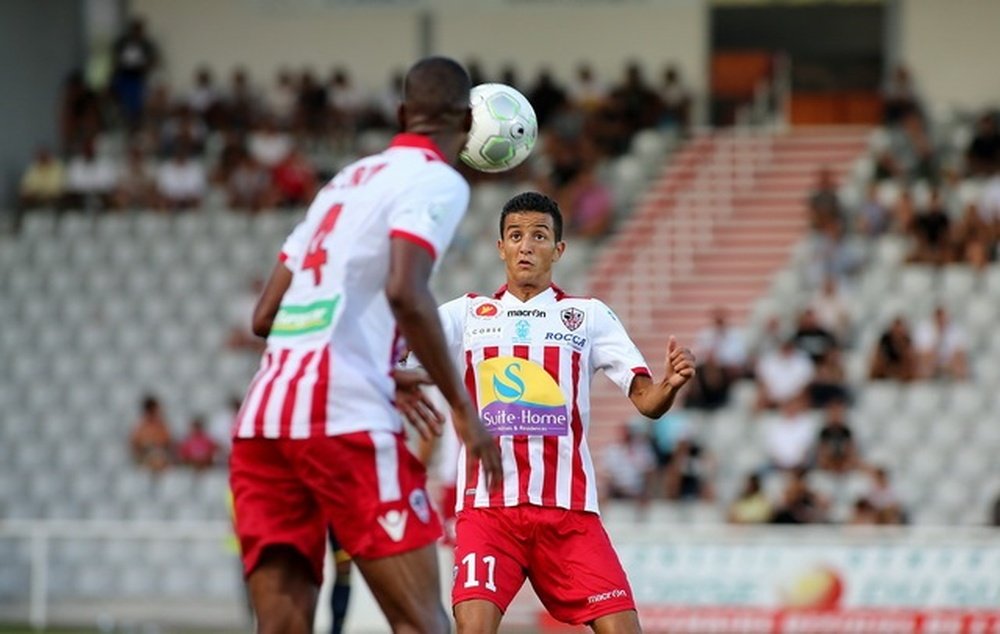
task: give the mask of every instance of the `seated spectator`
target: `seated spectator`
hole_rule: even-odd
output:
[[[864,199],[859,204],[857,215],[858,230],[864,237],[875,238],[885,234],[892,228],[893,218],[889,210],[879,199],[877,182],[873,180],[867,185]]]
[[[792,472],[788,478],[785,490],[772,518],[772,523],[779,524],[809,524],[826,522],[829,502],[825,497],[814,491],[809,487],[806,478],[808,472],[804,469],[799,469]]]
[[[714,489],[713,484],[715,469],[714,458],[707,449],[691,437],[686,437],[679,440],[675,447],[667,469],[666,486],[666,498],[673,500],[697,500],[710,501],[714,499]]]
[[[283,160],[274,167],[272,174],[271,206],[276,206],[285,208],[306,206],[310,203],[316,193],[317,185],[316,171],[307,156],[297,148],[293,147]]]
[[[598,110],[604,102],[606,95],[606,88],[597,78],[590,64],[583,62],[576,67],[574,78],[569,88],[569,97],[575,107],[586,112],[592,112]]]
[[[221,119],[224,115],[224,107],[222,94],[216,86],[214,81],[214,77],[210,68],[203,66],[196,70],[194,86],[188,94],[186,101],[187,105],[205,127],[212,130],[221,128],[222,123]]]
[[[940,378],[963,380],[968,378],[967,339],[964,330],[958,325],[952,322],[946,309],[942,306],[937,306],[932,319],[921,323],[915,331],[914,340],[918,362],[918,376],[929,379]]]
[[[230,171],[226,185],[227,202],[230,208],[253,212],[257,212],[262,208],[268,206],[272,199],[271,190],[272,186],[271,175],[268,170],[257,161],[249,153],[244,152]]]
[[[902,524],[907,522],[906,513],[897,493],[891,484],[888,470],[883,467],[877,467],[872,472],[872,478],[871,487],[866,496],[878,514],[878,524]]]
[[[20,181],[19,194],[19,208],[28,209],[39,207],[57,207],[65,195],[66,179],[66,174],[62,161],[56,157],[45,147],[40,147],[36,152],[35,158],[25,171]]]
[[[885,332],[880,337],[873,354],[869,376],[873,379],[885,379],[906,382],[913,381],[917,375],[917,353],[906,321],[901,317],[896,317]]]
[[[693,409],[712,411],[727,405],[730,388],[734,379],[716,359],[714,352],[710,351],[706,354],[697,354],[698,362],[695,375],[689,386],[686,399],[687,405]]]
[[[745,339],[742,330],[729,324],[729,314],[727,308],[719,306],[713,309],[711,325],[705,327],[698,332],[695,342],[696,355],[700,358],[712,356],[732,381],[746,374],[747,354]]]
[[[823,409],[832,402],[837,401],[846,402],[850,400],[850,393],[843,365],[841,349],[832,349],[824,356],[816,366],[815,374],[807,389],[808,401],[811,408]]]
[[[293,149],[294,144],[290,135],[280,130],[272,117],[265,117],[259,126],[248,135],[247,149],[256,162],[268,169],[272,169],[283,161]]]
[[[731,505],[727,514],[727,521],[736,524],[759,524],[768,523],[772,516],[772,506],[770,501],[763,491],[760,476],[756,474],[750,474],[747,478],[738,497]]]
[[[227,130],[234,130],[242,133],[248,131],[258,115],[260,107],[259,99],[251,83],[246,68],[235,68],[231,74],[229,90],[225,97],[224,104],[224,110],[225,114],[222,118]]]
[[[125,210],[143,210],[153,207],[155,202],[155,183],[150,169],[140,147],[134,144],[129,147],[125,164],[121,168],[115,195],[115,203],[117,208]]]
[[[797,348],[809,355],[814,364],[818,364],[827,356],[829,352],[838,348],[838,341],[832,333],[820,325],[816,313],[810,307],[800,313],[795,333],[793,335],[793,339]]]
[[[806,278],[811,287],[817,287],[828,276],[834,276],[840,284],[849,284],[861,269],[864,263],[864,255],[863,247],[858,241],[849,239],[845,232],[844,223],[828,223],[812,235],[810,255],[811,259],[806,266]]]
[[[159,167],[156,177],[156,188],[161,208],[168,210],[182,210],[189,209],[199,206],[207,191],[207,178],[205,170],[201,163],[191,159],[187,150],[183,145],[178,147],[173,156]]]
[[[816,464],[817,468],[839,474],[846,473],[859,466],[858,454],[852,431],[847,422],[847,409],[844,401],[834,401],[827,405],[825,412],[825,421],[818,435],[816,455]]]
[[[834,224],[842,224],[844,220],[836,184],[832,170],[828,167],[823,167],[818,173],[815,187],[809,197],[808,205],[810,225],[814,230],[821,231]]]
[[[608,485],[605,489],[612,499],[632,499],[645,500],[648,495],[648,481],[654,467],[655,461],[648,439],[629,425],[621,425],[619,440],[606,446],[602,457],[604,467],[609,477]]]
[[[683,408],[686,392],[681,391],[672,408],[661,417],[653,421],[649,431],[650,446],[652,447],[656,460],[655,469],[650,493],[654,498],[666,494],[669,469],[675,450],[679,443],[689,438],[692,432],[690,419]],[[648,421],[645,417],[638,417],[633,421],[633,425]]]
[[[99,157],[96,153],[94,141],[89,139],[82,146],[81,153],[71,158],[68,164],[66,178],[66,206],[73,208],[89,208],[96,207],[106,209],[112,206],[114,193],[118,176],[118,168],[108,157]]]
[[[869,499],[863,497],[857,499],[853,507],[852,515],[848,522],[851,525],[859,526],[868,525],[876,525],[880,523],[879,513]]]
[[[757,409],[768,409],[779,407],[791,400],[800,397],[815,376],[815,367],[809,356],[796,347],[794,338],[788,337],[782,343],[778,350],[762,355],[758,361],[755,375],[758,388]]]
[[[974,176],[989,176],[1000,167],[1000,127],[998,127],[998,114],[993,111],[988,111],[980,116],[976,123],[975,132],[966,153],[966,165],[968,174]]]
[[[288,68],[282,68],[277,73],[274,85],[268,92],[266,96],[267,109],[279,127],[294,130],[296,111],[298,105],[299,91],[294,74]]]
[[[637,130],[655,126],[662,114],[662,103],[659,95],[645,81],[641,65],[634,60],[626,65],[624,81],[611,89],[610,99],[621,113],[627,125],[627,132],[629,140]]]
[[[188,104],[180,104],[174,108],[172,114],[163,124],[160,135],[160,155],[166,157],[174,155],[179,147],[183,146],[190,155],[199,156],[203,154],[208,133],[208,129],[197,113]]]
[[[811,462],[813,450],[817,436],[815,421],[807,409],[805,399],[800,397],[789,400],[782,406],[780,414],[769,418],[763,425],[762,432],[764,451],[768,461],[767,469],[790,470],[807,468]]]
[[[683,85],[679,71],[676,66],[670,65],[664,70],[663,80],[658,91],[660,100],[662,104],[662,111],[659,123],[659,127],[674,128],[684,133],[690,126],[691,95],[687,87]]]
[[[837,279],[829,275],[824,278],[822,286],[814,295],[809,304],[809,308],[815,316],[816,321],[820,328],[832,335],[838,343],[846,342],[851,337],[851,304]]]
[[[985,221],[975,205],[970,204],[966,208],[964,214],[952,233],[953,243],[953,261],[967,264],[978,271],[982,271],[989,265],[991,258],[997,247],[997,233],[995,225]]]
[[[883,108],[883,120],[888,125],[898,124],[907,116],[915,113],[919,114],[921,109],[917,91],[909,71],[906,66],[901,64],[896,66],[883,88],[882,92]]]
[[[349,72],[340,66],[333,71],[327,86],[328,101],[330,102],[333,118],[339,132],[343,133],[352,134],[359,128],[363,128],[370,119],[368,100],[363,90],[353,82]]]
[[[178,455],[181,463],[199,471],[215,466],[220,450],[219,444],[205,431],[204,420],[200,417],[195,417],[191,422],[190,429],[187,435],[181,441],[178,447]]]
[[[245,146],[242,135],[233,131],[225,131],[223,135],[223,144],[210,175],[211,183],[225,187],[233,170],[241,163],[248,152]]]
[[[130,438],[130,447],[133,460],[135,464],[156,473],[163,471],[171,464],[173,457],[173,440],[168,426],[163,417],[160,405],[157,399],[152,396],[145,396],[142,403],[142,414],[134,426]]]
[[[916,242],[915,248],[910,257],[912,262],[936,265],[940,266],[949,262],[951,258],[953,241],[951,236],[950,219],[941,200],[939,190],[935,189],[932,193],[928,208],[917,214],[912,223],[912,234]]]

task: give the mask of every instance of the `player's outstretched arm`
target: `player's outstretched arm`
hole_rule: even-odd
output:
[[[689,349],[679,347],[674,336],[669,337],[666,353],[664,376],[660,382],[654,382],[649,376],[637,375],[632,382],[628,396],[640,413],[649,418],[658,418],[670,409],[678,392],[695,374],[695,358]]]
[[[286,267],[284,263],[279,261],[275,266],[255,306],[252,319],[252,330],[257,336],[267,337],[270,332],[284,294],[292,282],[292,272]]]
[[[453,411],[453,422],[458,435],[465,445],[468,453],[480,460],[490,486],[498,485],[503,478],[499,449],[479,418],[449,356],[435,301],[427,286],[434,262],[430,254],[422,247],[402,238],[392,238],[391,243],[390,270],[385,292],[401,333],[427,373],[437,386]]]

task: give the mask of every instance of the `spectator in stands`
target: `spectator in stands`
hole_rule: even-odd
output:
[[[876,238],[885,234],[892,228],[893,220],[892,214],[879,198],[877,181],[872,180],[866,187],[865,197],[859,205],[857,213],[857,229],[862,236],[869,238]]]
[[[60,126],[62,149],[64,155],[74,151],[88,140],[96,137],[103,129],[103,119],[101,111],[101,101],[97,92],[88,85],[81,70],[75,69],[69,73],[64,82],[59,107]]]
[[[690,408],[712,411],[725,406],[728,401],[729,392],[735,377],[721,365],[716,358],[713,350],[709,349],[707,353],[699,353],[697,356],[699,363],[696,368],[696,373],[689,385],[686,402]]]
[[[923,321],[915,331],[914,340],[918,362],[918,376],[929,379],[940,378],[963,380],[968,378],[967,339],[964,329],[952,321],[946,308],[940,305],[935,308],[932,320]]]
[[[952,232],[953,244],[953,257],[954,261],[967,264],[978,271],[982,271],[989,265],[991,258],[997,247],[997,230],[993,223],[988,223],[980,213],[976,205],[971,204],[966,206],[963,216]]]
[[[27,167],[21,179],[18,193],[20,209],[29,209],[39,207],[57,207],[62,201],[65,195],[66,181],[66,171],[61,160],[54,156],[46,146],[38,147],[34,160]]]
[[[333,116],[333,120],[339,133],[352,138],[358,129],[363,129],[370,120],[368,100],[363,90],[353,83],[349,72],[344,67],[337,67],[332,73],[327,86],[327,93]]]
[[[207,191],[208,184],[205,170],[201,163],[191,159],[187,147],[182,144],[174,152],[169,160],[160,165],[156,177],[156,188],[160,207],[165,210],[173,211],[190,209],[199,206]]]
[[[762,488],[761,479],[758,474],[749,474],[739,495],[730,506],[727,515],[727,521],[736,524],[760,524],[767,523],[771,520],[773,512],[772,505]]]
[[[978,204],[978,210],[984,223],[992,228],[995,236],[1000,229],[1000,167],[997,167],[994,172],[984,184]]]
[[[658,92],[662,107],[662,112],[659,123],[660,127],[673,128],[684,134],[690,126],[691,96],[690,91],[682,82],[679,69],[672,64],[666,67],[663,74],[663,79]]]
[[[299,91],[294,74],[288,68],[282,68],[277,73],[274,85],[265,96],[265,100],[269,114],[273,117],[279,127],[286,129],[295,129],[296,113],[299,97]]]
[[[294,143],[290,135],[279,129],[273,117],[265,116],[261,118],[260,124],[251,131],[247,139],[247,149],[255,161],[267,169],[272,169],[284,160],[293,149]]]
[[[125,119],[132,130],[136,130],[141,122],[145,102],[148,77],[159,62],[157,48],[147,34],[144,22],[139,18],[132,18],[125,33],[113,43],[113,61],[114,67],[113,86]]]
[[[697,334],[695,344],[698,357],[712,355],[724,369],[729,377],[734,380],[746,374],[747,355],[746,344],[742,330],[730,324],[729,310],[723,306],[716,306],[711,312],[711,324],[701,329]]]
[[[849,401],[851,397],[843,365],[843,356],[840,348],[833,348],[827,352],[815,367],[815,374],[807,389],[808,399],[811,408],[823,409],[830,403],[836,401]]]
[[[297,129],[310,135],[317,136],[326,133],[328,126],[328,94],[326,89],[317,79],[310,68],[302,72],[298,83],[299,91],[296,111]]]
[[[772,518],[772,522],[776,524],[803,524],[824,523],[827,519],[827,514],[830,504],[826,498],[810,488],[807,481],[808,470],[803,469],[796,469],[788,477],[785,490]]]
[[[203,418],[199,416],[192,419],[188,433],[180,442],[178,446],[178,456],[181,463],[194,469],[200,471],[213,467],[217,462],[220,451],[218,443],[206,432]]]
[[[690,434],[678,440],[666,472],[666,498],[673,500],[696,500],[711,501],[715,498],[713,483],[715,471],[715,460],[709,451]]]
[[[908,115],[921,112],[920,101],[909,70],[905,65],[899,64],[893,69],[892,73],[884,85],[882,93],[883,103],[883,120],[888,125],[893,125],[899,123]]]
[[[853,506],[853,511],[848,523],[855,526],[876,525],[880,523],[879,513],[872,503],[867,498],[861,497],[856,500]]]
[[[891,483],[889,474],[887,469],[883,467],[877,467],[872,470],[872,477],[871,486],[866,496],[878,513],[878,523],[883,524],[901,524],[907,521],[906,513],[897,493]]]
[[[153,176],[140,146],[134,143],[129,146],[125,163],[121,168],[115,193],[115,205],[118,209],[129,210],[142,210],[152,208],[155,203],[155,182]]]
[[[534,84],[529,90],[526,96],[534,108],[539,126],[546,127],[557,112],[563,109],[569,103],[566,92],[556,81],[549,69],[543,68],[539,73]]]
[[[170,116],[163,124],[160,131],[160,156],[171,156],[179,146],[183,145],[191,155],[199,156],[203,154],[208,134],[208,130],[198,114],[188,104],[180,104],[174,108]]]
[[[197,116],[203,125],[210,129],[217,129],[221,127],[221,118],[223,114],[223,96],[216,86],[211,69],[206,66],[202,66],[196,70],[194,86],[187,95],[186,104]]]
[[[982,114],[977,121],[974,135],[966,151],[966,163],[967,173],[972,176],[988,176],[994,173],[1000,166],[1000,127],[998,127],[998,114],[994,111],[989,111]]]
[[[225,187],[229,180],[230,176],[237,166],[241,164],[247,151],[242,134],[230,130],[223,132],[223,145],[217,156],[214,166],[211,172],[211,182],[217,186]]]
[[[116,166],[107,156],[97,156],[94,140],[87,140],[83,145],[80,153],[71,158],[68,164],[66,179],[66,206],[72,208],[99,208],[106,209],[112,206],[115,189],[117,185],[118,171]]]
[[[808,411],[806,401],[802,396],[785,401],[779,414],[766,420],[762,429],[764,451],[768,461],[765,471],[775,469],[785,471],[809,467],[813,457],[813,451],[817,436],[815,421]]]
[[[859,466],[858,452],[852,431],[847,421],[847,410],[845,402],[840,400],[829,403],[825,409],[825,420],[818,436],[816,448],[816,464],[817,468],[839,474],[847,473]]]
[[[863,245],[847,236],[845,225],[841,223],[827,223],[821,230],[813,235],[810,252],[811,262],[807,263],[806,276],[810,286],[817,287],[825,277],[832,275],[843,285],[849,285],[861,269],[864,262],[864,255]]]
[[[236,68],[231,75],[229,90],[225,100],[225,113],[224,122],[227,129],[242,132],[249,130],[255,121],[260,107],[259,100],[251,84],[247,71],[243,68]]]
[[[809,219],[811,229],[822,231],[834,224],[842,224],[844,220],[836,182],[832,170],[827,165],[817,172],[816,184],[808,199]]]
[[[656,461],[651,487],[651,497],[666,496],[668,483],[669,469],[675,450],[680,442],[691,437],[692,431],[690,419],[683,408],[687,392],[681,392],[675,401],[674,407],[662,416],[652,422],[649,431],[649,439]],[[640,416],[633,420],[632,425],[637,426],[648,423],[648,419]]]
[[[300,149],[293,147],[283,160],[274,167],[272,174],[271,206],[277,206],[285,208],[307,206],[314,196],[317,188],[317,179],[315,170],[310,160]]]
[[[570,85],[569,96],[574,107],[585,112],[593,112],[599,109],[605,101],[606,95],[606,89],[597,78],[590,64],[582,61],[576,68],[574,78]]]
[[[851,304],[836,277],[827,274],[824,279],[822,284],[810,301],[808,307],[812,312],[819,327],[832,335],[838,344],[842,344],[851,338]]]
[[[396,113],[398,106],[402,100],[402,90],[404,75],[402,71],[397,69],[393,71],[384,89],[375,97],[375,102],[380,120],[380,127],[385,128],[393,128],[395,124]]]
[[[604,488],[612,499],[634,499],[644,503],[648,498],[649,482],[656,460],[646,436],[640,433],[632,425],[621,425],[619,439],[607,445],[602,456],[604,468],[609,478],[608,485]]]
[[[231,208],[252,212],[256,212],[269,205],[272,200],[272,181],[270,172],[262,165],[248,152],[243,152],[237,163],[231,170],[225,185],[228,204]]]
[[[809,356],[796,347],[794,337],[787,337],[776,351],[763,354],[758,361],[755,375],[758,389],[757,409],[766,409],[780,407],[789,401],[799,399],[815,376],[815,367]]]
[[[611,90],[610,99],[621,113],[627,125],[627,135],[629,140],[635,132],[641,129],[652,127],[660,120],[662,112],[662,103],[660,97],[646,82],[643,76],[642,68],[638,62],[634,61],[628,63],[625,69],[624,81]]]
[[[814,364],[818,365],[833,350],[839,347],[837,339],[832,333],[821,325],[815,312],[812,308],[807,308],[800,313],[793,339],[797,348],[809,355]]]
[[[131,453],[135,464],[156,473],[161,472],[169,466],[173,459],[173,440],[168,426],[163,416],[159,402],[154,396],[148,395],[143,398],[142,405],[142,412],[131,433],[130,440]]]
[[[910,258],[912,262],[941,266],[951,261],[953,243],[949,217],[941,199],[939,190],[935,188],[932,192],[928,207],[916,215],[912,224],[912,234],[916,243]]]
[[[887,330],[881,335],[874,351],[869,376],[873,379],[885,379],[906,382],[913,381],[917,375],[917,355],[907,322],[902,317],[896,316]]]

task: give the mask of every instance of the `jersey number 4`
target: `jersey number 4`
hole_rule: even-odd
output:
[[[344,205],[338,203],[330,208],[320,223],[310,242],[302,262],[302,270],[312,270],[315,285],[320,285],[322,278],[322,267],[328,262],[327,251],[323,245],[328,235],[332,232]]]

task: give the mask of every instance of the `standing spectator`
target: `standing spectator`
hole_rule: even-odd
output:
[[[760,476],[756,474],[749,474],[739,495],[730,506],[727,515],[727,521],[736,524],[761,524],[769,522],[772,516],[772,504],[763,490]]]
[[[746,373],[747,355],[746,344],[742,331],[737,327],[730,325],[728,309],[719,305],[713,309],[711,319],[712,323],[699,331],[696,337],[696,353],[698,357],[713,357],[724,370],[731,380],[741,377]]]
[[[116,40],[113,47],[114,76],[113,81],[114,90],[126,121],[133,131],[138,128],[143,114],[148,77],[159,61],[157,48],[146,33],[144,21],[134,17],[130,22],[127,31]]]
[[[808,472],[804,469],[796,469],[789,477],[780,503],[776,509],[772,519],[772,523],[779,524],[808,524],[825,522],[829,506],[829,502],[825,497],[814,491],[809,487],[806,478]]]
[[[966,152],[967,172],[973,176],[991,175],[1000,165],[1000,129],[998,129],[998,114],[993,111],[988,111],[980,116],[976,123],[975,134]]]
[[[807,308],[800,313],[796,330],[793,336],[796,347],[809,355],[814,364],[819,365],[831,351],[838,348],[838,342],[835,336],[821,325],[814,310]]]
[[[682,133],[686,132],[690,124],[691,96],[689,90],[683,84],[679,71],[676,66],[671,64],[664,70],[662,83],[659,89],[659,96],[662,103],[662,113],[659,123],[660,127],[674,128]]]
[[[99,208],[106,209],[112,206],[114,193],[118,177],[118,170],[115,164],[106,157],[97,155],[93,139],[83,143],[81,153],[71,158],[67,167],[66,186],[67,206],[73,208]]]
[[[21,179],[19,189],[19,206],[22,210],[38,207],[55,207],[61,202],[65,194],[66,180],[66,172],[61,160],[54,156],[49,149],[43,146],[37,149],[34,159],[25,171]]]
[[[151,395],[146,395],[142,402],[142,412],[131,433],[130,440],[131,454],[136,465],[146,468],[155,473],[161,472],[171,464],[173,456],[173,440],[168,426],[163,416],[159,401]]]
[[[945,307],[937,306],[934,311],[933,318],[923,322],[917,327],[914,338],[918,361],[918,375],[923,378],[946,378],[960,380],[968,379],[967,338],[963,329],[952,321]]]
[[[908,325],[902,317],[896,316],[889,327],[880,337],[873,355],[869,376],[873,379],[886,379],[907,382],[914,380],[917,375],[917,356]]]
[[[833,401],[827,405],[825,412],[825,421],[819,433],[817,442],[816,463],[817,468],[840,474],[845,473],[859,466],[857,447],[855,443],[853,433],[847,422],[847,409],[844,401]]]
[[[647,438],[630,425],[626,424],[621,426],[619,439],[607,445],[602,456],[604,468],[609,478],[606,492],[613,499],[632,499],[643,503],[648,500],[649,488],[649,480],[654,468],[656,460]]]
[[[832,335],[839,344],[845,342],[851,337],[851,305],[836,277],[828,275],[824,277],[822,285],[814,295],[809,304],[809,308],[812,312],[819,327]]]
[[[186,210],[200,205],[203,198],[207,191],[207,176],[204,168],[200,162],[192,160],[186,147],[182,145],[176,149],[172,157],[158,168],[156,179],[156,186],[161,208],[168,210]]]
[[[128,149],[126,161],[121,168],[115,193],[115,204],[118,209],[131,210],[140,210],[147,209],[153,206],[155,201],[155,183],[150,169],[141,148],[136,144],[131,144]]]
[[[914,218],[912,226],[912,234],[916,241],[915,247],[910,260],[919,263],[931,264],[939,266],[946,264],[951,260],[953,242],[951,234],[950,220],[941,200],[939,190],[934,188],[928,207]]]
[[[767,469],[790,470],[809,467],[817,434],[815,422],[807,409],[805,399],[800,397],[789,400],[782,406],[780,414],[774,417],[769,417],[762,429],[764,450],[768,460]]]
[[[779,407],[791,400],[801,396],[814,377],[815,367],[809,356],[796,347],[794,338],[788,337],[782,343],[778,350],[763,355],[757,363],[756,376],[758,388],[758,409]]]
[[[203,418],[195,417],[191,422],[189,432],[181,441],[178,447],[178,456],[181,463],[198,471],[207,469],[215,465],[220,451],[218,443],[206,432]]]

